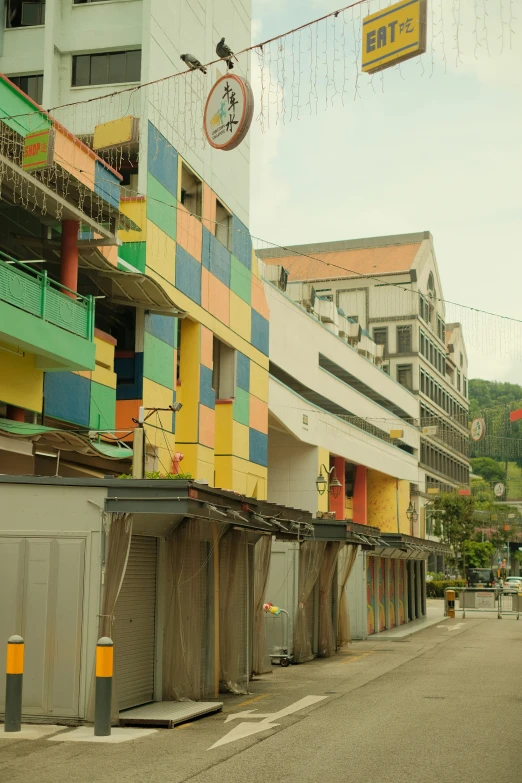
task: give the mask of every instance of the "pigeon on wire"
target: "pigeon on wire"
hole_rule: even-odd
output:
[[[232,61],[232,57],[235,57],[236,61],[238,61],[234,54],[228,45],[225,44],[225,38],[223,37],[219,42],[216,47],[216,53],[220,58],[225,60],[229,69],[232,69],[234,66]]]
[[[189,53],[186,54],[181,54],[180,58],[190,69],[194,70],[198,69],[202,71],[206,76],[207,70],[201,63],[198,59]]]

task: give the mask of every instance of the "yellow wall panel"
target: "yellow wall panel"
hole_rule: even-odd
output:
[[[217,488],[233,490],[233,473],[232,460],[227,456],[219,457],[221,456],[215,456],[215,485]]]
[[[17,356],[0,350],[0,401],[40,413],[42,409],[43,383],[43,371],[36,369],[36,356],[29,354]]]
[[[134,242],[145,241],[147,237],[146,201],[144,197],[140,197],[140,200],[126,199],[120,202],[120,211],[140,227],[142,231],[119,231],[118,235],[121,240],[125,242]]]
[[[263,401],[268,403],[268,395],[269,377],[268,370],[253,361],[250,363],[250,393],[257,397]]]
[[[381,531],[393,533],[398,532],[409,534],[411,526],[406,516],[406,511],[410,501],[410,489],[408,481],[397,481],[394,477],[372,470],[367,471],[368,525],[378,527]],[[397,519],[397,493],[399,501],[400,531]]]
[[[233,425],[233,455],[243,459],[248,460],[249,456],[249,427],[234,420]]]
[[[173,400],[173,392],[150,379],[143,378],[143,406],[147,408],[165,408],[172,404]],[[168,432],[172,432],[172,412],[168,411],[164,411],[152,415],[149,420],[149,425],[146,425],[146,433],[149,440],[152,436],[152,427],[162,427]],[[158,430],[159,436],[162,438],[161,430]]]
[[[249,304],[244,301],[232,291],[230,293],[230,328],[237,334],[244,338],[245,340],[250,341],[251,335],[251,309]]]
[[[215,450],[216,454],[229,455],[233,453],[233,404],[216,404],[215,409]]]
[[[146,258],[147,268],[147,272],[153,270],[161,276],[165,282],[170,281],[175,279],[175,257],[176,245],[175,241],[149,220],[146,221],[147,231],[147,253]]]

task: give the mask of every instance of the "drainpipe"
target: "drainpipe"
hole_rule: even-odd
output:
[[[397,527],[397,532],[400,533],[400,510],[399,487],[399,481],[397,477],[396,482],[396,505]]]
[[[77,291],[78,281],[78,248],[77,243],[79,227],[78,221],[72,220],[62,220],[61,251],[60,282],[65,286],[72,291]],[[69,291],[64,291],[65,294],[74,299],[74,295]]]

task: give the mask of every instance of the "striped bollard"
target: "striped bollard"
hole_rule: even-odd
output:
[[[5,709],[4,732],[21,732],[22,698],[23,675],[24,663],[24,641],[21,636],[15,635],[9,638],[7,646],[6,677],[6,688]]]
[[[96,676],[95,709],[94,736],[111,736],[111,730],[112,682],[113,674],[113,641],[108,637],[102,637],[97,641],[96,656]]]

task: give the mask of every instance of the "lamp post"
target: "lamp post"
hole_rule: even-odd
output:
[[[327,488],[330,494],[335,498],[339,497],[342,488],[342,484],[336,476],[335,467],[328,469],[323,463],[320,468],[320,472],[315,482],[317,490],[320,495],[324,494]],[[329,482],[323,474],[323,468],[329,478]]]
[[[418,513],[415,506],[411,500],[406,513],[407,518],[411,524],[411,536],[414,532],[414,526],[418,519]]]

